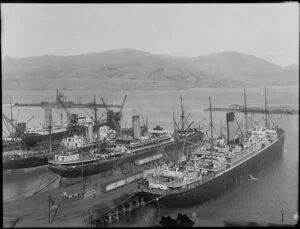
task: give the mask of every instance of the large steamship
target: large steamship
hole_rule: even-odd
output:
[[[136,166],[161,159],[164,155],[163,154],[175,150],[176,147],[182,147],[185,139],[181,139],[177,145],[176,144],[172,135],[169,131],[161,130],[149,130],[146,136],[141,136],[139,124],[139,116],[133,116],[133,130],[134,137],[119,137],[109,142],[106,147],[107,151],[106,152],[94,150],[90,153],[83,154],[78,152],[71,153],[67,151],[60,154],[56,154],[52,160],[49,160],[49,169],[54,173],[56,173],[63,177],[72,177],[87,176],[111,171],[115,168],[124,164],[131,164],[132,166]],[[193,129],[185,140],[188,140],[187,145],[193,144],[201,141],[203,134],[199,129]]]
[[[67,127],[53,125],[52,118],[52,110],[49,108],[45,110],[45,119],[46,123],[44,128],[34,128],[26,129],[26,123],[17,123],[14,135],[20,138],[13,137],[5,139],[2,148],[3,152],[2,156],[3,162],[3,171],[8,170],[28,168],[40,166],[48,164],[48,159],[59,150],[70,148],[65,141],[69,139],[70,132],[69,127],[77,128],[75,125],[71,124]],[[79,147],[83,149],[90,148],[97,144],[93,143],[88,143],[90,144],[80,142],[81,144]],[[76,126],[82,129],[87,129],[84,125],[84,123],[82,123]],[[50,125],[51,129],[48,129]]]
[[[146,172],[145,179],[141,184],[140,190],[142,195],[149,199],[158,198],[162,204],[183,206],[184,205],[191,205],[206,201],[223,193],[228,189],[241,183],[252,177],[261,169],[265,167],[275,159],[282,156],[285,138],[285,134],[283,129],[276,127],[270,128],[266,114],[266,121],[265,126],[256,126],[248,130],[246,121],[246,131],[237,136],[235,134],[236,128],[234,120],[235,116],[233,112],[226,113],[227,123],[227,139],[223,137],[213,140],[213,133],[211,130],[211,139],[201,146],[197,147],[189,152],[188,159],[182,163],[177,163],[172,166],[164,164],[154,168]],[[211,127],[212,129],[212,117],[210,108]],[[245,98],[245,115],[247,115],[246,104]]]
[[[55,155],[53,159],[49,161],[49,169],[54,173],[56,173],[63,177],[74,177],[94,175],[93,174],[111,172],[115,168],[127,165],[132,167],[139,166],[146,163],[152,163],[166,157],[177,149],[183,147],[184,144],[187,147],[202,141],[203,133],[200,128],[190,128],[191,124],[184,129],[184,124],[180,131],[181,135],[179,139],[175,143],[174,139],[173,132],[168,131],[161,128],[156,128],[148,131],[142,136],[139,116],[137,115],[132,117],[132,123],[133,137],[127,135],[116,137],[108,142],[104,149],[93,150],[89,153],[83,154],[79,152],[64,152]],[[186,120],[184,116],[183,105],[182,106],[182,113],[181,117],[183,121]]]

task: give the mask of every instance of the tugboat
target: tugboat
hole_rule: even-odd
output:
[[[261,169],[267,166],[273,160],[282,156],[285,138],[285,134],[283,129],[276,127],[270,128],[267,116],[267,106],[266,109],[266,122],[264,127],[257,126],[249,130],[246,123],[246,132],[237,137],[235,134],[235,117],[233,112],[226,113],[227,123],[227,139],[223,138],[213,140],[211,103],[209,97],[210,109],[210,118],[211,140],[205,142],[200,146],[196,147],[190,152],[186,161],[177,163],[174,165],[164,164],[149,170],[145,172],[146,179],[141,183],[140,188],[141,194],[150,199],[157,198],[163,204],[170,205],[189,206],[206,201],[222,193],[226,190],[247,180],[250,174],[255,174]],[[244,90],[245,100],[245,115],[247,121],[246,95]]]

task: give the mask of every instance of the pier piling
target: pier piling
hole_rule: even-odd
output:
[[[144,198],[145,197],[141,197],[140,202],[141,206],[144,206],[145,205]]]
[[[108,223],[111,224],[112,222],[112,214],[110,212],[108,215]]]
[[[130,200],[128,208],[129,213],[131,210],[132,212],[132,202]]]

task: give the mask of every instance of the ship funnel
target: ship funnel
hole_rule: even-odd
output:
[[[45,111],[45,122],[46,126],[44,127],[49,128],[49,126],[53,126],[52,111],[52,109],[50,108],[46,108]]]
[[[226,112],[227,128],[227,144],[231,144],[235,139],[235,135],[236,129],[234,119],[234,113],[232,112],[228,112],[227,114]]]
[[[93,127],[92,122],[88,122],[88,136],[89,142],[92,142],[93,140]]]
[[[135,139],[140,139],[141,137],[141,133],[140,120],[139,115],[134,115],[136,116],[132,116],[132,122],[133,134]]]

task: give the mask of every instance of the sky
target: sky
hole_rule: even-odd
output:
[[[230,4],[15,4],[1,3],[1,17],[2,29],[1,34],[2,56],[20,57],[39,56],[48,54],[55,55],[72,55],[126,48],[141,50],[155,54],[166,54],[176,56],[192,57],[226,51],[234,51],[253,55],[282,66],[299,63],[299,4],[295,2],[288,2],[284,3]]]

